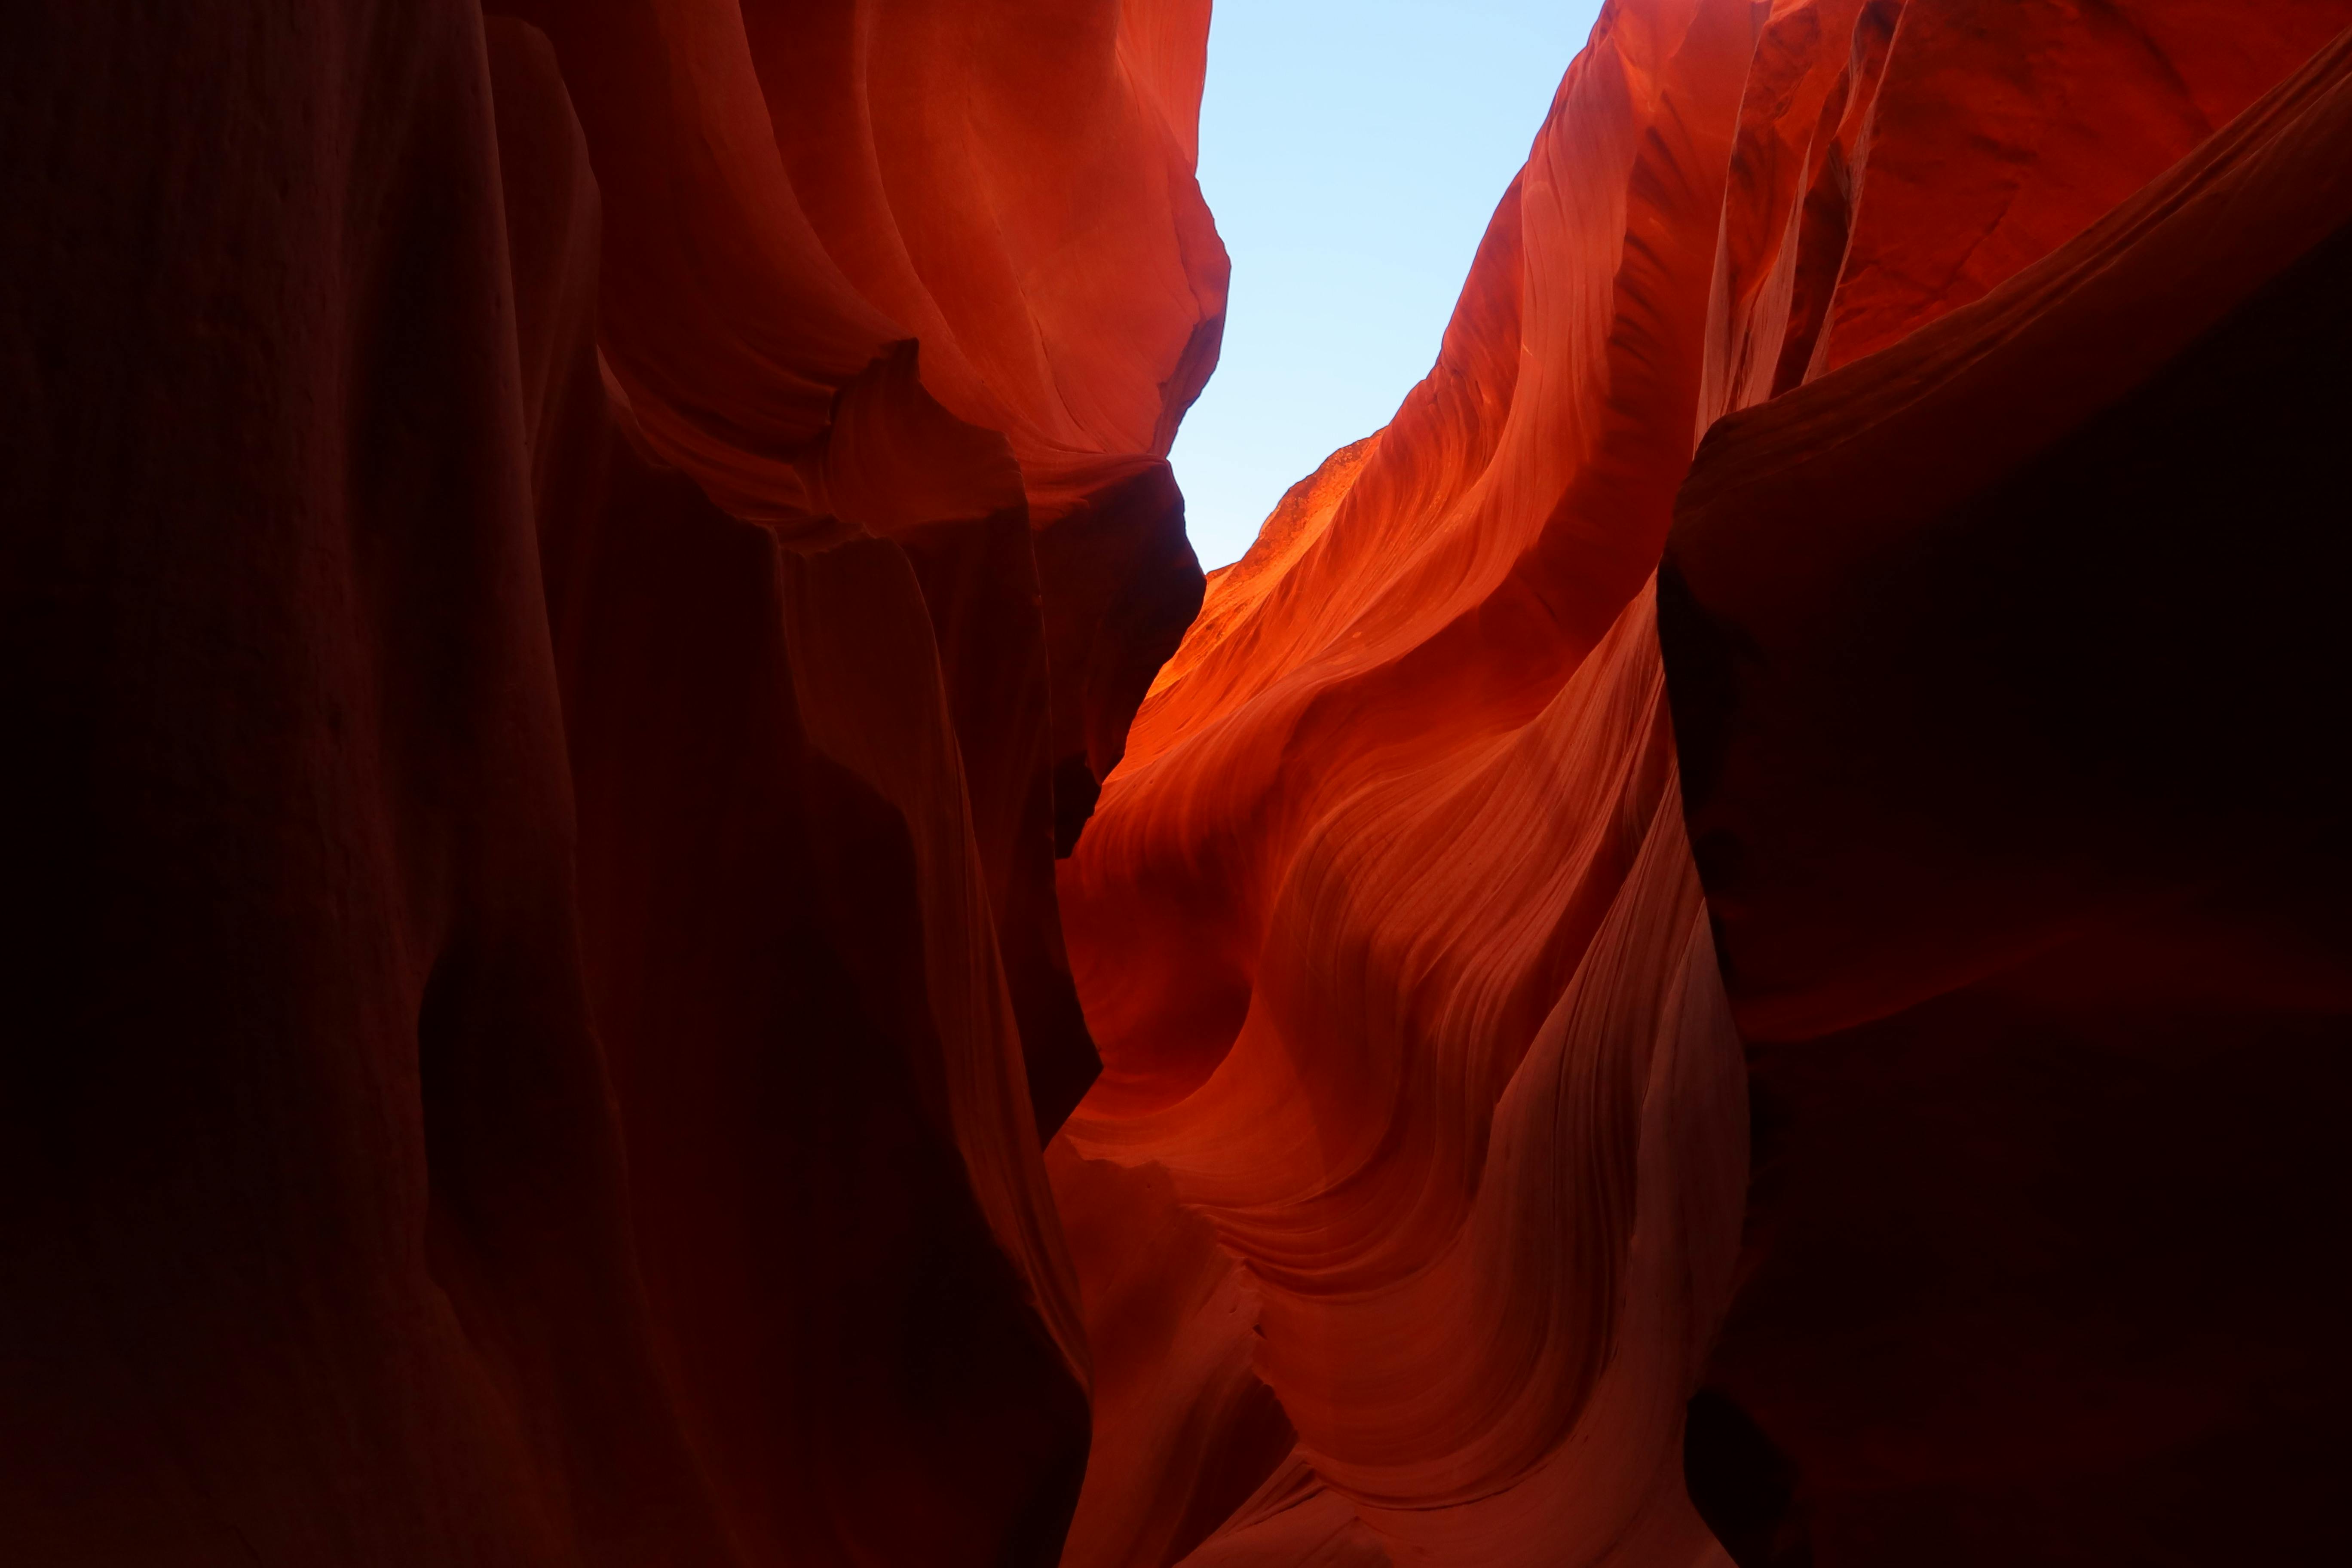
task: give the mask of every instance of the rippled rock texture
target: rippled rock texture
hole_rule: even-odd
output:
[[[1662,2],[1610,6],[1494,219],[1434,368],[1386,426],[1294,488],[1161,673],[1063,883],[1075,966],[1105,1071],[1058,1141],[1053,1175],[1066,1213],[1108,1200],[1206,1219],[1232,1264],[1226,1279],[1171,1248],[1081,1271],[1099,1357],[1151,1345],[1150,1395],[1097,1402],[1097,1446],[1071,1560],[1160,1563],[1202,1428],[1270,1456],[1258,1406],[1233,1391],[1245,1360],[1296,1440],[1190,1563],[2217,1563],[2325,1553],[2339,1538],[2344,1289],[2323,1241],[2351,1217],[2332,1154],[2352,995],[2341,747],[2344,395],[2352,123],[2344,5]],[[1195,1310],[1174,1327],[1133,1311],[1145,1268]]]
[[[1201,593],[1164,451],[1216,354],[1225,260],[1191,174],[1206,3],[997,5],[620,0],[525,6],[290,1],[150,8],[39,3],[7,29],[0,324],[0,645],[11,736],[0,1295],[0,1558],[45,1564],[1050,1564],[1059,1552],[1088,1448],[1087,1337],[1039,1150],[1097,1070],[1062,950],[1052,868]]]
[[[11,735],[0,1084],[0,1559],[45,1564],[1051,1565],[1086,1568],[2304,1562],[2341,1554],[2347,1184],[2335,1159],[2352,1009],[2343,724],[2352,215],[2352,0],[1622,0],[1607,7],[1497,207],[1428,379],[1284,499],[1249,555],[1202,587],[1164,454],[1216,356],[1226,265],[1192,175],[1207,0],[437,0],[116,7],[42,0],[0,60],[0,679]]]

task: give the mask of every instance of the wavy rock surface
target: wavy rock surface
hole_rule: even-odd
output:
[[[2352,336],[2352,0],[1618,0],[1605,8],[1484,237],[1433,370],[1386,426],[1303,479],[1204,599],[1165,453],[1217,351],[1225,261],[1192,177],[1207,0],[440,0],[118,9],[42,0],[0,68],[0,682],[12,728],[0,1085],[0,1556],[41,1563],[1350,1567],[2326,1561],[2340,1532],[2345,1289],[2320,1247],[2352,1215],[2332,1157],[2347,1017],[2342,368]]]
[[[1051,868],[1201,591],[1163,454],[1216,352],[1224,262],[1191,175],[1205,5],[761,5],[717,0],[386,6],[179,6],[161,19],[45,4],[13,28],[5,102],[4,669],[16,726],[10,903],[5,1259],[0,1301],[0,1541],[40,1563],[1045,1563],[1060,1551],[1087,1449],[1088,1348],[1039,1145],[1096,1072],[1062,952]]]
[[[1759,6],[1612,5],[1497,212],[1433,372],[1381,432],[1338,453],[1286,497],[1161,673],[1063,884],[1080,985],[1106,1070],[1063,1134],[1071,1153],[1130,1170],[1211,1221],[1235,1270],[1220,1310],[1255,1297],[1255,1366],[1299,1445],[1187,1563],[1787,1563],[2227,1559],[2225,1497],[2253,1485],[2273,1512],[2241,1538],[2308,1552],[2328,1494],[2304,1462],[2339,1382],[2305,1237],[2341,1224],[2315,1126],[2289,1162],[2309,1200],[2240,1238],[2126,1213],[2109,1158],[2181,1204],[2235,1159],[2284,1092],[2333,1100],[2317,1040],[2339,1037],[2342,934],[2300,882],[2224,875],[2221,847],[2275,807],[2279,845],[2335,842],[2312,782],[2336,775],[2307,719],[2340,656],[2317,598],[2258,628],[2268,591],[2225,574],[2228,689],[2279,685],[2216,739],[2202,824],[2069,798],[2049,768],[2179,773],[2160,721],[2076,718],[2132,690],[2210,690],[2208,637],[2158,628],[2189,557],[2132,563],[2123,518],[2209,516],[2240,464],[2150,414],[2106,437],[2103,470],[2051,451],[2327,233],[2342,154],[2306,81],[2290,109],[2263,96],[2352,20],[2347,6],[1787,0]],[[2313,337],[2292,365],[2208,350],[2197,411],[2263,462],[2286,515],[2324,514],[2329,312],[2299,296]],[[2148,1168],[2205,1081],[2198,1024],[2147,1022],[2173,993],[2121,980],[2165,951],[2242,1011],[2204,1050],[2255,1039],[2292,1086],[2232,1096],[2192,1177]],[[1740,409],[1711,439],[1684,497],[1663,619],[1708,919],[1702,920],[1644,577],[1697,436]],[[2157,919],[2166,936],[2084,940],[2082,978],[2044,951],[2133,890],[2233,911]],[[1738,1303],[1720,1343],[1748,1181],[1745,1037],[1765,1136]],[[2151,1226],[2247,1280],[2158,1292]],[[2263,1337],[2246,1310],[2294,1300],[2294,1349],[2216,1354],[2210,1336]],[[2153,1128],[2091,1132],[2101,1066]],[[2169,503],[2114,466],[2157,440],[2173,443]],[[1225,1361],[1164,1397],[1197,1410],[1247,1340],[1232,1327]],[[1071,1563],[1175,1562],[1140,1534]],[[2264,163],[2268,208],[2219,174],[2230,159]],[[2170,189],[2223,189],[2148,234]],[[1128,1505],[1098,1468],[1079,1520]],[[2291,531],[2327,584],[2332,544]],[[2043,1182],[2059,1221],[2016,1209]],[[2133,1346],[2168,1369],[2131,1384]],[[2284,751],[2244,784],[2235,761]]]
[[[1465,1562],[1699,1562],[1715,1549],[1681,1494],[1680,1411],[1727,1283],[1742,1183],[1740,1075],[1679,819],[1646,577],[1690,452],[1722,179],[1753,37],[1745,4],[1613,7],[1567,78],[1525,171],[1498,206],[1433,370],[1377,438],[1343,451],[1285,500],[1252,554],[1225,574],[1139,714],[1126,755],[1062,880],[1076,969],[1105,1072],[1064,1133],[1072,1153],[1150,1173],[1211,1222],[1256,1294],[1257,1369],[1298,1434],[1297,1458],[1197,1560]]]

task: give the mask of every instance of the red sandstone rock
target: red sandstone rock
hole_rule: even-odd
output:
[[[2352,938],[2335,891],[2347,869],[2341,736],[2317,721],[2351,668],[2334,602],[2343,565],[2338,363],[2352,340],[2352,34],[2075,240],[1891,346],[1717,426],[1684,492],[1661,610],[1692,826],[1751,1068],[1760,1133],[1748,1279],[1708,1374],[1721,1397],[1697,1469],[1784,1468],[1778,1498],[1711,1478],[1742,1563],[2220,1562],[2324,1555],[2341,1530],[2329,1467],[2352,1371],[2335,1327],[2352,1300],[2315,1238],[2340,1232],[2352,1207],[2329,1152],[2352,995]]]
[[[107,6],[45,5],[10,27],[0,312],[7,334],[0,613],[10,729],[5,1215],[0,1243],[0,1542],[21,1563],[496,1564],[626,1561],[630,1542],[662,1538],[680,1563],[728,1560],[650,1355],[625,1207],[621,1144],[580,962],[566,747],[536,552],[525,387],[520,366],[481,19],[453,3],[322,24],[310,7],[179,7],[140,18]]]
[[[11,866],[15,912],[47,911],[8,949],[25,1047],[7,1053],[11,1133],[0,1540],[40,1563],[1047,1563],[1058,1552],[1086,1455],[1087,1350],[1038,1145],[1095,1072],[1053,905],[1057,758],[1082,808],[1200,591],[1163,453],[1214,356],[1223,261],[1190,174],[1204,7],[790,6],[616,0],[481,19],[471,5],[188,8],[143,31],[88,7],[42,6],[8,60],[7,418],[6,669],[27,763],[11,781],[20,821],[47,825]]]
[[[2016,375],[1981,383],[1998,408],[1890,416],[1937,322],[2091,226],[2226,121],[2352,18],[2343,6],[2080,8],[1847,1],[1746,14],[1724,49],[1746,82],[1713,75],[1703,10],[1612,9],[1496,216],[1434,371],[1388,427],[1295,489],[1161,675],[1063,887],[1106,1074],[1064,1133],[1075,1152],[1166,1173],[1258,1286],[1259,1370],[1301,1436],[1298,1454],[1195,1562],[1349,1560],[1350,1515],[1394,1562],[1696,1562],[1715,1547],[1684,1522],[1679,1414],[1727,1289],[1745,1136],[1711,948],[1685,924],[1690,864],[1671,825],[1635,857],[1653,801],[1677,802],[1669,748],[1643,739],[1659,668],[1638,581],[1655,547],[1650,486],[1680,482],[1690,432],[1854,361],[1843,402],[1793,395],[1755,412],[1743,446],[1713,453],[1683,527],[1711,593],[1740,607],[1721,636],[1779,681],[1727,710],[1761,737],[1702,747],[1701,858],[1745,1034],[1821,1031],[1784,1009],[1848,1007],[1969,963],[1974,926],[2019,941],[2076,918],[2054,892],[2099,844],[2150,887],[2149,822],[2078,816],[2012,840],[2025,804],[2063,799],[2022,738],[1947,752],[2001,702],[2069,722],[2016,684],[2031,668],[2091,705],[2111,656],[2053,639],[2006,675],[1897,650],[1982,647],[1970,607],[2022,603],[1999,575],[2071,558],[2063,513],[1994,527],[1952,592],[1921,563],[1905,612],[1874,611],[1877,541],[1892,485],[1912,510],[1964,494],[2069,428],[2069,376],[2119,389],[2226,308],[2230,289],[2181,283],[2164,334],[2126,324],[2166,310],[2152,282],[2064,339],[2060,304],[2038,295],[1938,353],[2007,353]],[[1860,1113],[1916,1126],[1899,1092],[1847,1089],[1885,1027],[1813,1066],[1787,1049],[1757,1055],[1767,1141],[1749,1285],[1697,1408],[1691,1475],[1741,1562],[1818,1560],[1858,1563],[2191,1551],[2221,1561],[2222,1499],[2255,1472],[2219,1455],[2231,1432],[2266,1456],[2264,1541],[2309,1551],[2326,1496],[2289,1457],[2336,1394],[2297,1392],[2267,1426],[2247,1413],[2258,1378],[2338,1375],[2309,1326],[2293,1353],[2199,1359],[2182,1337],[2271,1291],[2315,1302],[2310,1272],[2283,1236],[2256,1290],[2185,1291],[2183,1306],[2134,1312],[2096,1270],[2147,1267],[2132,1244],[2086,1244],[2084,1266],[2035,1277],[2023,1261],[2066,1234],[2020,1222],[2021,1247],[1947,1206],[1940,1237],[1893,1251],[1901,1205],[1948,1205],[2010,1182],[2071,1184],[2046,1201],[2087,1236],[2129,1223],[2084,1160],[2143,1161],[2151,1139],[2083,1133],[2077,1159],[2017,1141],[2018,1055],[1971,1051],[1958,1023],[1914,1026],[1886,1081],[1960,1107],[1895,1151],[1837,1119]],[[2267,1057],[2323,1099],[2330,1080],[2308,1049],[2333,1028],[2342,937],[2306,900],[2269,887],[2256,927],[2192,938],[2203,973],[2247,964],[2281,931]],[[2232,1413],[2094,1420],[2053,1414],[2050,1440],[2021,1443],[2035,1381],[2094,1404],[2120,1374],[2078,1336],[2100,1311],[2146,1335]],[[2142,1075],[2187,1063],[2183,1040],[2077,997],[1966,1016],[2029,1034],[2062,1062],[2146,1039]],[[1904,1307],[1905,1256],[1968,1246],[2002,1283],[2038,1278],[2070,1301],[2003,1322],[1987,1289],[1956,1319]],[[2241,286],[2336,222],[2313,182],[2334,145],[2315,132],[2271,175],[2309,233],[2243,236]],[[1972,1333],[2029,1357],[2002,1424],[1974,1418],[1935,1358]],[[2273,469],[2309,472],[2320,418],[2248,397],[2244,367],[2213,380],[2305,455]],[[2119,1431],[2210,1467],[2196,1479],[2158,1458],[2132,1480]],[[1874,678],[1783,664],[1820,637]],[[2317,667],[2303,632],[2232,668]],[[2252,797],[2329,775],[2313,742]],[[1689,656],[1675,670],[1683,733],[1708,689]],[[1843,1225],[1873,1245],[1870,1281],[1836,1258]],[[1855,766],[1916,729],[1899,779]],[[1905,1410],[1901,1458],[1873,1447],[1888,1408]],[[2336,1194],[2307,1131],[2297,1180]],[[2334,341],[2321,336],[2283,385],[2307,385]],[[2087,575],[2064,616],[2105,625]],[[2313,1234],[2341,1223],[2336,1198],[2299,1209]],[[2259,1122],[2260,1093],[2225,1113],[2231,1138]],[[1529,213],[1583,215],[1580,247]],[[1645,1283],[1665,1252],[1679,1287]]]
[[[1742,1178],[1738,1075],[1679,824],[1644,579],[1689,453],[1722,170],[1752,40],[1744,5],[1614,9],[1567,80],[1528,164],[1498,209],[1433,372],[1375,441],[1342,453],[1286,501],[1255,552],[1217,581],[1200,621],[1139,714],[1127,753],[1063,879],[1076,965],[1106,1072],[1065,1133],[1075,1152],[1166,1173],[1257,1284],[1260,1374],[1284,1405],[1319,1490],[1314,1518],[1357,1519],[1397,1562],[1690,1561],[1710,1546],[1680,1491],[1681,1406],[1727,1279]],[[1296,1503],[1278,1539],[1270,1521],[1234,1532],[1234,1561],[1283,1561],[1318,1531]]]
[[[1303,479],[1202,602],[1165,451],[1215,356],[1224,262],[1191,175],[1207,15],[1202,0],[508,0],[379,9],[354,4],[121,19],[49,4],[15,32],[0,121],[0,671],[16,738],[0,1115],[0,1554],[48,1563],[1346,1565],[2316,1560],[2334,1541],[2345,1292],[2311,1242],[2345,1224],[2331,1139],[2351,980],[2336,696],[2352,118],[2344,0],[1623,0],[1609,7],[1496,211],[1433,370],[1388,426]]]

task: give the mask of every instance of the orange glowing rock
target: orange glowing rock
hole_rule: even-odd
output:
[[[1727,1281],[1742,1185],[1740,1075],[1682,836],[1645,579],[1690,451],[1723,171],[1752,42],[1747,5],[1700,4],[1614,9],[1569,76],[1525,171],[1499,205],[1433,373],[1376,439],[1342,452],[1285,501],[1253,553],[1217,579],[1197,625],[1139,713],[1126,754],[1062,879],[1073,958],[1106,1070],[1064,1133],[1074,1153],[1164,1173],[1255,1281],[1259,1374],[1280,1399],[1335,1528],[1353,1521],[1402,1562],[1555,1563],[1623,1549],[1685,1560],[1708,1541],[1680,1491],[1681,1406]]]
[[[531,7],[572,92],[605,205],[598,353],[621,426],[612,501],[565,541],[576,612],[558,641],[582,810],[583,910],[598,1020],[612,1057],[655,1333],[683,1426],[734,1539],[760,1561],[1034,1562],[1057,1552],[1085,1461],[1089,1346],[1038,1149],[1096,1070],[1062,952],[1052,866],[1122,746],[1127,717],[1199,601],[1165,448],[1215,356],[1224,261],[1190,174],[1206,7],[1081,5],[1045,29],[956,7],[679,4]]]
[[[2344,431],[2352,426],[2352,0],[1612,0],[1495,212],[1431,371],[1385,426],[1302,479],[1205,598],[1165,454],[1218,349],[1226,262],[1192,176],[1208,0],[423,0],[37,6],[0,62],[0,677],[12,727],[8,1040],[0,1054],[0,1559],[45,1563],[1328,1568],[2322,1561],[2339,1531],[2347,1294],[2325,1240],[2352,1219],[2336,1146],[2352,994],[2341,731]]]
[[[1202,615],[1158,680],[1063,883],[1073,958],[1105,1072],[1062,1135],[1070,1153],[1129,1167],[1208,1218],[1255,1297],[1255,1372],[1282,1404],[1299,1447],[1192,1563],[1700,1563],[1720,1550],[1693,1515],[1685,1479],[1741,1562],[1893,1563],[1958,1531],[1925,1509],[1893,1551],[1844,1487],[1872,1416],[1834,1367],[1843,1288],[1823,1250],[1876,1181],[1933,1182],[1835,1130],[1836,1096],[1790,1058],[1760,1081],[1807,1110],[1803,1198],[1758,1209],[1800,1238],[1801,1281],[1742,1299],[1685,1453],[1684,1413],[1729,1292],[1746,1184],[1746,1080],[1682,820],[1645,575],[1696,439],[1720,416],[1846,372],[1847,402],[1789,395],[1706,465],[1705,517],[1746,518],[1790,486],[1790,509],[1691,540],[1710,574],[1671,582],[1670,631],[1694,590],[1753,609],[1725,636],[1777,649],[1813,618],[1866,612],[1872,591],[1829,563],[1871,535],[1884,493],[1953,494],[2063,426],[2031,378],[2094,361],[2090,338],[2011,349],[2007,447],[1987,447],[1982,414],[1912,420],[1860,461],[1833,444],[1916,376],[1932,329],[2091,226],[2181,158],[2347,24],[2352,6],[2119,6],[1787,0],[1769,7],[1611,6],[1489,229],[1433,371],[1382,432],[1337,454],[1282,501],[1250,555],[1213,578]],[[1806,798],[1786,767],[1836,771],[1870,745],[1841,738],[1733,781],[1709,742],[1699,828],[1748,813],[1700,854],[1745,1032],[1780,1030],[1782,1007],[1840,1008],[1971,959],[1952,921],[2065,919],[2029,878],[1987,901],[1907,900],[1917,926],[1886,917],[1897,829],[1853,777]],[[1869,702],[1835,707],[1842,686],[1807,670],[1762,731],[1778,736],[1790,711],[1958,722],[1958,687],[1885,678]],[[1916,1484],[1967,1471],[1964,1447],[2006,1440],[1946,1412]],[[2001,769],[2030,799],[2041,777],[1997,749],[1927,800],[1950,804]],[[1789,1463],[1817,1512],[1756,1512]],[[1078,1529],[1095,1542],[1118,1489],[1091,1476]],[[2034,1551],[2020,1520],[1954,1560]],[[1675,673],[1678,727],[1708,692],[1687,658]],[[1773,478],[1788,444],[1811,440],[1820,478]],[[2211,314],[2187,311],[2138,348],[2158,357]],[[2247,240],[2248,267],[2276,266],[2294,250],[2268,231]],[[1097,1461],[1109,1467],[1123,1417],[1097,1406]],[[2047,298],[1983,320],[2026,335]],[[2273,178],[2313,181],[2322,133]],[[2053,1489],[2070,1484],[2049,1446],[2026,1446]],[[1196,1374],[1168,1407],[1192,1407],[1222,1384]],[[1752,832],[1782,860],[1723,859]],[[1967,853],[1999,867],[2005,847],[1985,835]],[[2093,1183],[2075,1223],[2105,1224]],[[1782,1000],[1780,975],[1829,974]],[[1913,1375],[1882,1349],[1877,1380]],[[2258,1440],[2309,1441],[2291,1420]],[[2335,222],[2314,191],[2305,226]]]

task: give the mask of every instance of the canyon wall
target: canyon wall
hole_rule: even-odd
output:
[[[0,677],[11,733],[0,1178],[0,1556],[45,1564],[1030,1564],[1097,1568],[2301,1561],[2337,1543],[2346,1184],[2330,1159],[2352,989],[2342,750],[2345,361],[2352,323],[2352,0],[1617,0],[1604,8],[1486,231],[1431,372],[1386,425],[1303,479],[1204,595],[1165,455],[1217,353],[1226,261],[1192,177],[1208,0],[352,0],[125,10],[37,4],[0,62]]]
[[[5,131],[5,536],[0,596],[10,727],[5,1243],[0,1343],[0,1556],[35,1563],[1050,1563],[1058,1554],[1088,1447],[1088,1345],[1039,1149],[1097,1069],[1062,952],[1052,868],[1201,593],[1164,452],[1216,354],[1225,260],[1191,175],[1206,4],[826,5],[656,0],[518,6],[39,6],[12,30]]]
[[[2254,78],[2212,33],[2242,44],[2275,18],[2287,79],[2104,216],[2119,144],[2043,146],[2084,230],[1987,287],[1978,230],[1874,237],[1852,301],[1833,295],[1811,380],[1713,428],[1682,494],[1660,595],[1689,825],[1749,1067],[1758,1142],[1748,1277],[1709,1364],[1699,1453],[1784,1490],[1729,1510],[1746,1563],[2214,1563],[2330,1555],[2345,1529],[2332,1482],[2352,1363],[2336,1330],[2352,1300],[2326,1242],[2352,1215],[2332,1127],[2344,1098],[2352,946],[2339,890],[2351,866],[2339,707],[2352,659],[2344,626],[2346,397],[2334,369],[2352,343],[2352,37],[2290,63],[2330,15],[2155,8],[2148,35],[2171,43],[2171,69],[2116,101],[2184,125],[2151,162],[2242,103]],[[1946,280],[1893,342],[1868,323],[1888,279]],[[2036,179],[2007,208],[2059,206]],[[1901,29],[1880,92],[1903,81]],[[1852,243],[1869,236],[1867,182]]]
[[[1064,883],[1076,973],[1105,1067],[1055,1151],[1063,1208],[1199,1216],[1220,1246],[1078,1256],[1100,1363],[1149,1354],[1150,1382],[1097,1401],[1097,1447],[1070,1560],[1147,1563],[1243,1451],[1265,1480],[1185,1562],[1837,1563],[2236,1560],[2317,1553],[2340,1533],[2324,1460],[2349,1370],[2326,1323],[2347,1304],[2320,1245],[2347,1211],[2324,1124],[2341,1102],[2352,943],[2329,893],[2344,872],[2343,760],[2327,694],[2343,689],[2341,357],[2347,5],[1790,1],[1610,5],[1494,219],[1432,373],[1381,429],[1294,488],[1160,674]]]

